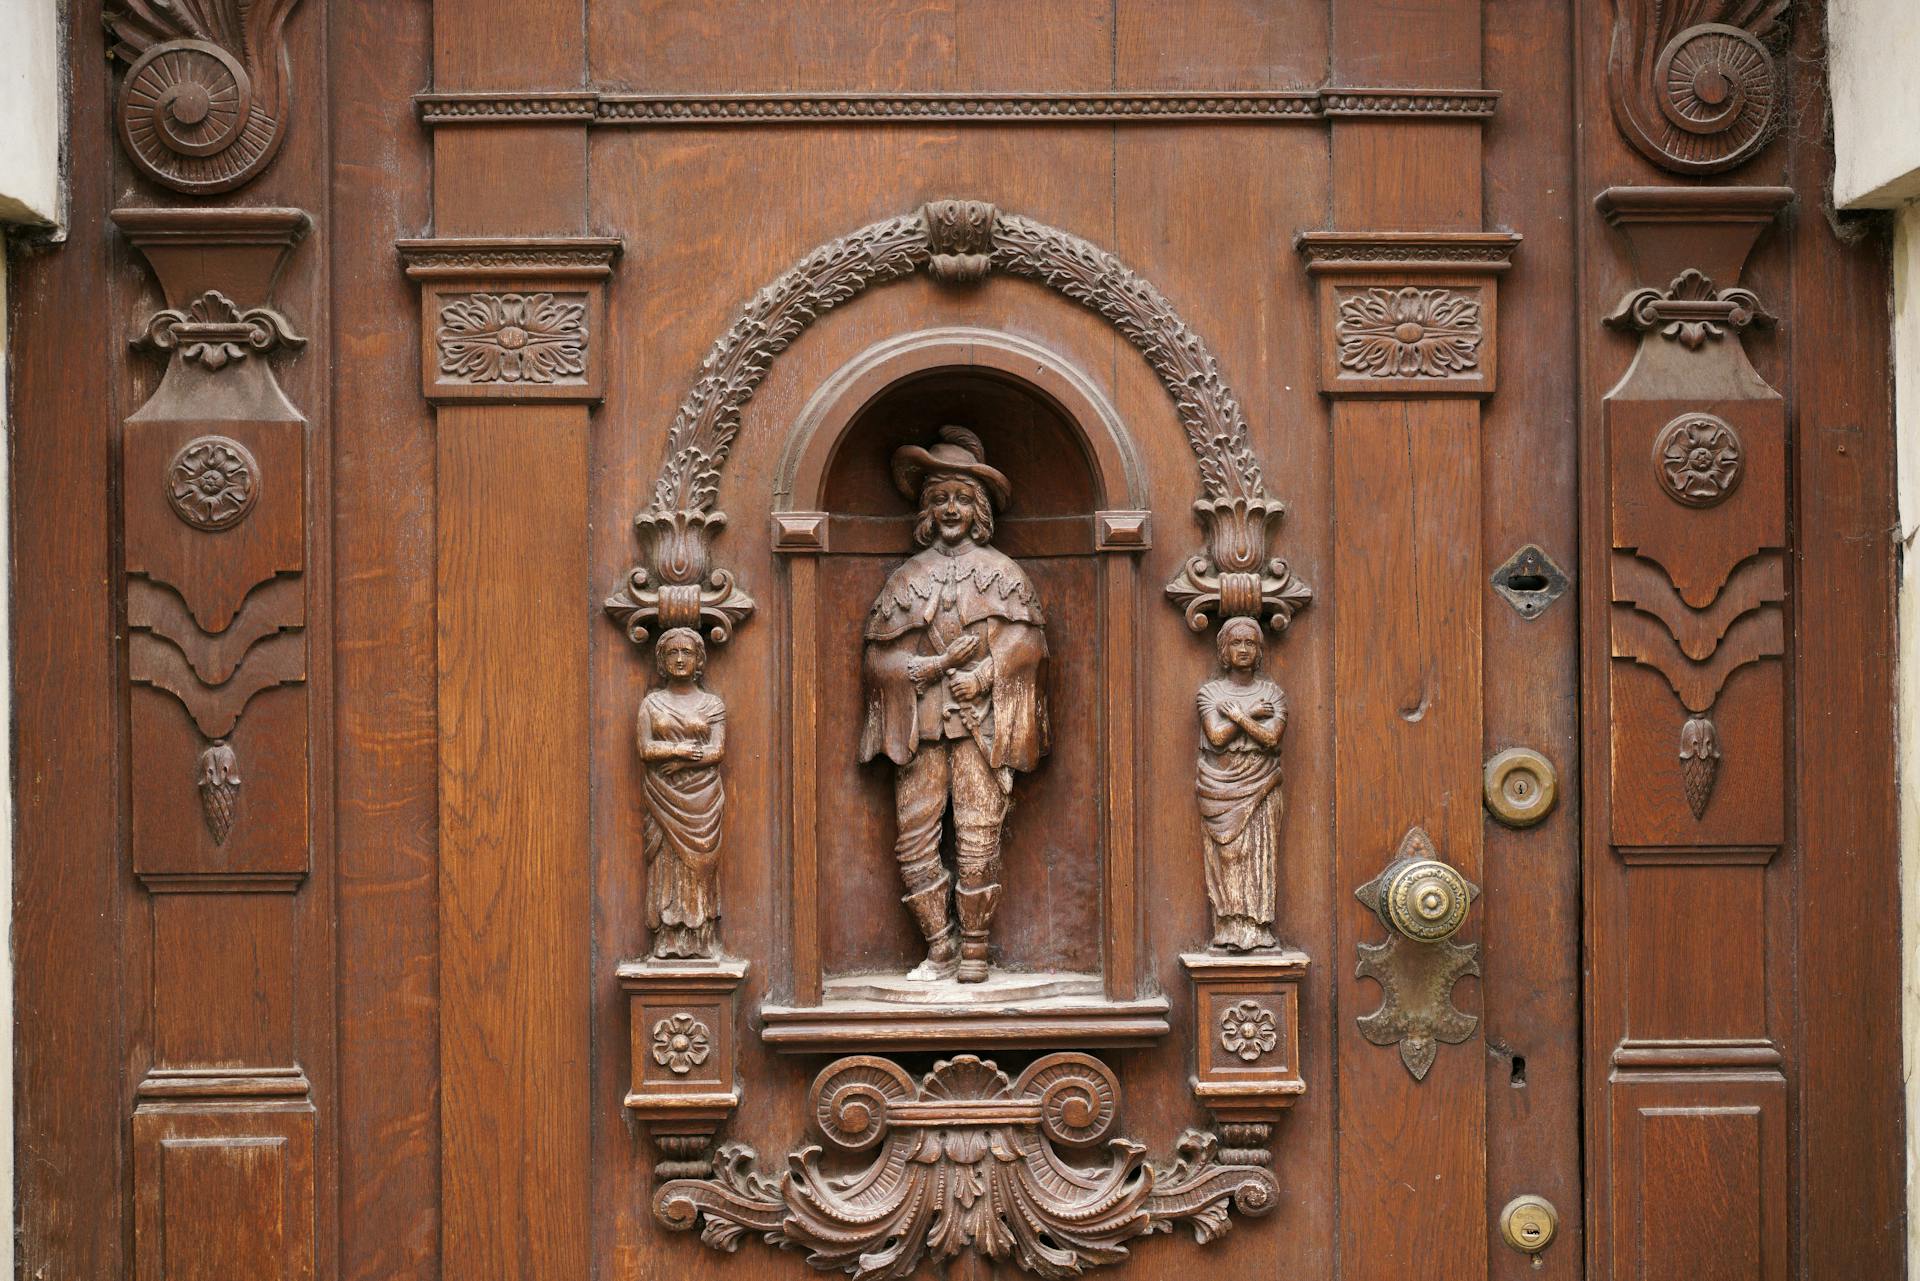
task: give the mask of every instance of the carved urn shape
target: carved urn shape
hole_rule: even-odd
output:
[[[719,511],[682,510],[672,511],[650,510],[635,518],[635,526],[641,540],[646,564],[651,566],[663,585],[688,585],[700,583],[710,571],[710,538],[726,524],[727,516]]]
[[[1265,496],[1237,496],[1232,498],[1204,499],[1195,503],[1194,510],[1203,527],[1210,556],[1221,575],[1256,572],[1265,558],[1270,534],[1285,513],[1284,503]]]

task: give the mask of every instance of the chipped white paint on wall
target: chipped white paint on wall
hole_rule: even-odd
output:
[[[1832,0],[1828,19],[1832,94],[1836,143],[1835,202],[1843,208],[1890,208],[1920,196],[1920,60],[1920,4],[1912,0]]]
[[[62,67],[60,6],[57,0],[0,0],[0,91],[0,223],[58,224],[64,219],[60,164]]]

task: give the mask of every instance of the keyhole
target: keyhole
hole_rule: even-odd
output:
[[[1523,573],[1509,575],[1507,582],[1509,588],[1518,592],[1543,592],[1549,584],[1543,575]]]

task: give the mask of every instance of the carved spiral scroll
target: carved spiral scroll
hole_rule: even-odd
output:
[[[147,176],[171,189],[192,194],[217,193],[239,187],[265,167],[281,144],[287,108],[282,29],[297,0],[114,0],[103,19],[115,41],[112,52],[130,64],[122,82],[116,113],[120,135],[128,154]]]
[[[1660,166],[1679,173],[1712,173],[1732,168],[1752,157],[1776,132],[1784,116],[1785,98],[1778,47],[1785,34],[1784,17],[1792,0],[1616,0],[1610,75],[1614,112],[1622,132],[1636,148]]]
[[[972,261],[984,250],[989,269],[1036,280],[1108,320],[1146,357],[1172,397],[1197,459],[1207,497],[1263,499],[1262,475],[1252,453],[1242,408],[1222,379],[1214,356],[1158,290],[1106,251],[1057,228],[996,210],[984,202],[940,201],[922,210],[870,224],[815,249],[755,295],[710,350],[670,429],[666,461],[656,483],[649,515],[659,520],[679,511],[710,512],[746,406],[777,356],[819,317],[871,287],[936,267],[948,283],[972,283]]]

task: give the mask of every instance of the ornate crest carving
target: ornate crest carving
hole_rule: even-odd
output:
[[[283,39],[284,22],[299,0],[110,0],[102,19],[112,40],[110,54],[128,64],[116,110],[120,137],[127,152],[141,171],[165,187],[190,194],[212,194],[244,185],[268,164],[283,140],[289,103],[287,59]]]
[[[215,371],[255,353],[266,355],[278,350],[305,346],[306,338],[294,332],[286,318],[270,307],[260,306],[244,309],[218,290],[208,290],[184,308],[168,308],[157,311],[149,320],[144,333],[134,341],[136,346],[165,353],[178,350],[182,359]]]
[[[1633,145],[1656,164],[1678,173],[1701,174],[1731,169],[1755,155],[1777,131],[1787,107],[1779,51],[1786,33],[1784,19],[1792,0],[1616,0],[1609,75],[1616,124]]]
[[[1150,1166],[1139,1143],[1112,1138],[1105,1167],[1072,1164],[1060,1151],[1086,1149],[1107,1138],[1119,1114],[1119,1085],[1108,1067],[1085,1054],[1061,1053],[1040,1058],[1013,1082],[992,1063],[967,1054],[942,1062],[917,1082],[897,1064],[879,1057],[851,1056],[829,1065],[813,1083],[808,1111],[826,1145],[848,1154],[877,1148],[870,1166],[845,1178],[825,1173],[818,1144],[791,1154],[779,1178],[759,1173],[754,1152],[740,1144],[721,1145],[713,1178],[667,1182],[655,1194],[655,1215],[670,1229],[698,1230],[711,1248],[733,1251],[749,1231],[771,1244],[805,1251],[810,1264],[821,1271],[843,1271],[861,1281],[892,1281],[969,1251],[1046,1278],[1068,1277],[1128,1258],[1127,1242],[1185,1222],[1202,1244],[1230,1229],[1232,1209],[1251,1216],[1268,1212],[1277,1200],[1277,1182],[1264,1167],[1222,1163],[1215,1137],[1188,1130],[1170,1167]]]

